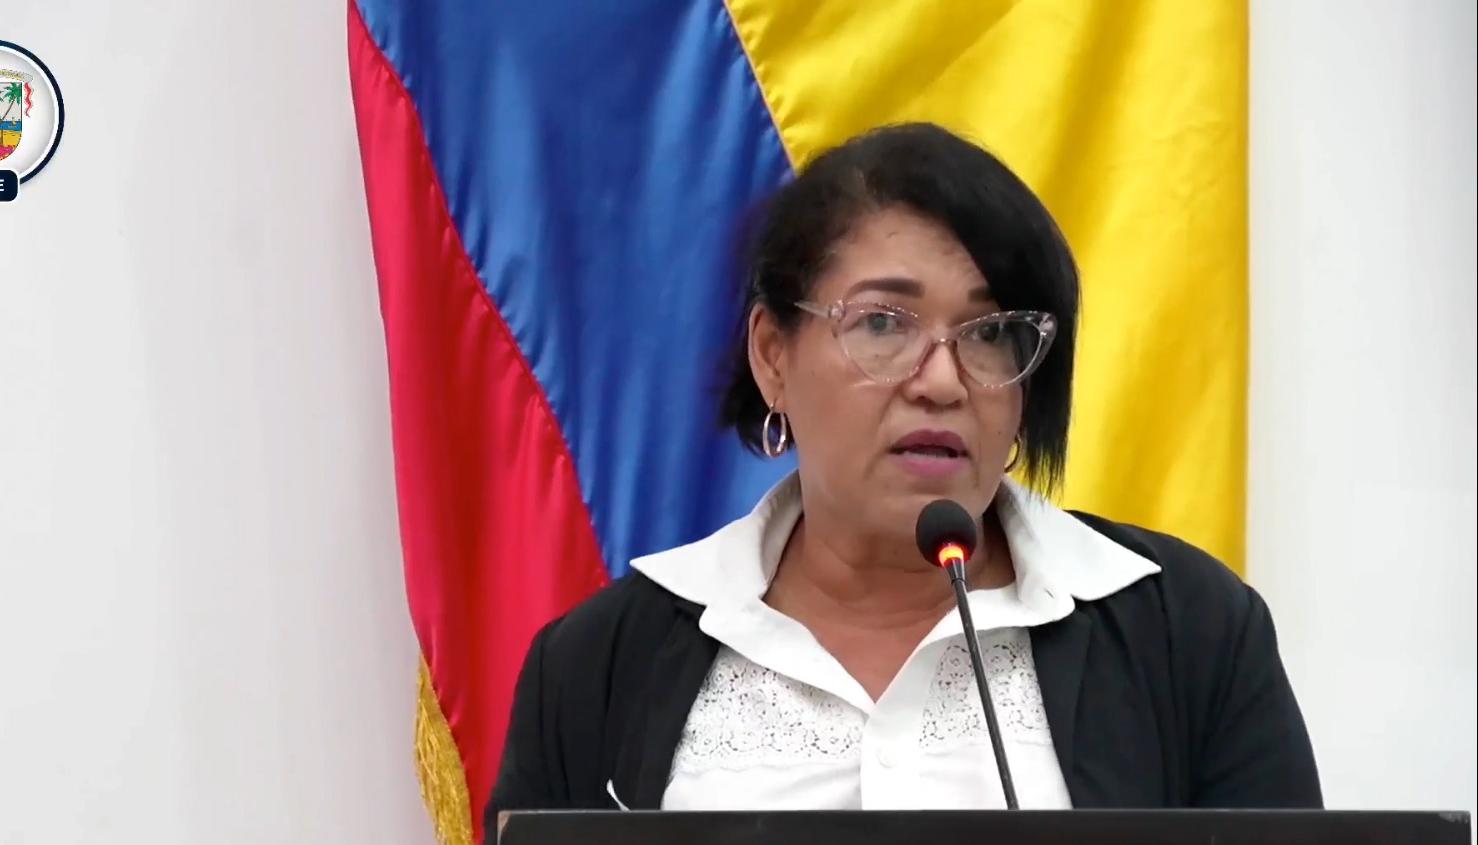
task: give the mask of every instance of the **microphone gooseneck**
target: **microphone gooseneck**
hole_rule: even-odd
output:
[[[949,499],[939,499],[932,502],[921,511],[916,526],[916,541],[921,554],[932,563],[946,570],[951,580],[961,619],[967,647],[1007,808],[1018,809],[1018,803],[993,703],[990,696],[977,636],[968,604],[964,565],[974,551],[977,541],[975,521],[961,505]]]

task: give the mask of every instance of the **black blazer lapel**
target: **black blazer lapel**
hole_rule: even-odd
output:
[[[682,606],[667,637],[654,655],[643,685],[630,702],[630,717],[616,757],[611,782],[615,794],[628,809],[659,809],[669,778],[673,758],[691,707],[717,653],[718,643],[699,630],[697,622],[703,607],[679,600]]]
[[[1054,747],[1071,796],[1076,804],[1079,798],[1076,793],[1073,769],[1078,705],[1093,622],[1080,608],[1055,623],[1031,628],[1033,656]]]

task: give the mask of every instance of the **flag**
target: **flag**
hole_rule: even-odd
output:
[[[745,511],[791,464],[754,458],[715,424],[721,353],[734,336],[740,294],[732,260],[736,225],[746,211],[824,149],[877,124],[933,120],[992,149],[1044,198],[1077,253],[1085,286],[1065,504],[1178,534],[1240,567],[1242,552],[1246,383],[1246,0],[1084,3],[1079,0],[1006,0],[790,3],[777,0],[493,3],[464,0],[350,0],[349,63],[388,352],[397,491],[408,601],[424,659],[417,739],[423,786],[444,842],[480,837],[480,811],[495,777],[515,676],[537,628],[626,570],[632,557],[699,538]]]

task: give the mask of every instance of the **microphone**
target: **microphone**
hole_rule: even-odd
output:
[[[976,547],[977,534],[974,520],[962,506],[950,499],[939,499],[930,503],[921,511],[916,524],[916,543],[922,555],[932,563],[946,570],[951,580],[961,618],[975,681],[983,709],[990,741],[1008,809],[1019,809],[994,707],[990,696],[976,633],[967,599],[964,566]]]

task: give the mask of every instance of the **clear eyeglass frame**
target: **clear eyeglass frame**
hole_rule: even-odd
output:
[[[1057,319],[1046,311],[1015,310],[988,314],[954,326],[942,334],[934,334],[925,329],[925,321],[918,314],[898,306],[866,301],[839,301],[826,305],[800,299],[793,304],[803,312],[827,321],[844,354],[857,370],[876,383],[890,385],[906,382],[917,374],[936,345],[948,345],[957,366],[977,385],[986,389],[1002,389],[1022,382],[1039,367],[1050,349],[1057,332]],[[882,363],[862,361],[843,333],[850,320],[872,314],[886,314],[898,319],[903,327],[917,329],[917,339],[906,340],[899,354]],[[960,342],[972,332],[994,327],[1002,334],[1016,334],[1023,344],[1030,343],[1032,348],[1016,350],[1015,373],[1003,378],[984,373],[982,365],[961,355]]]

